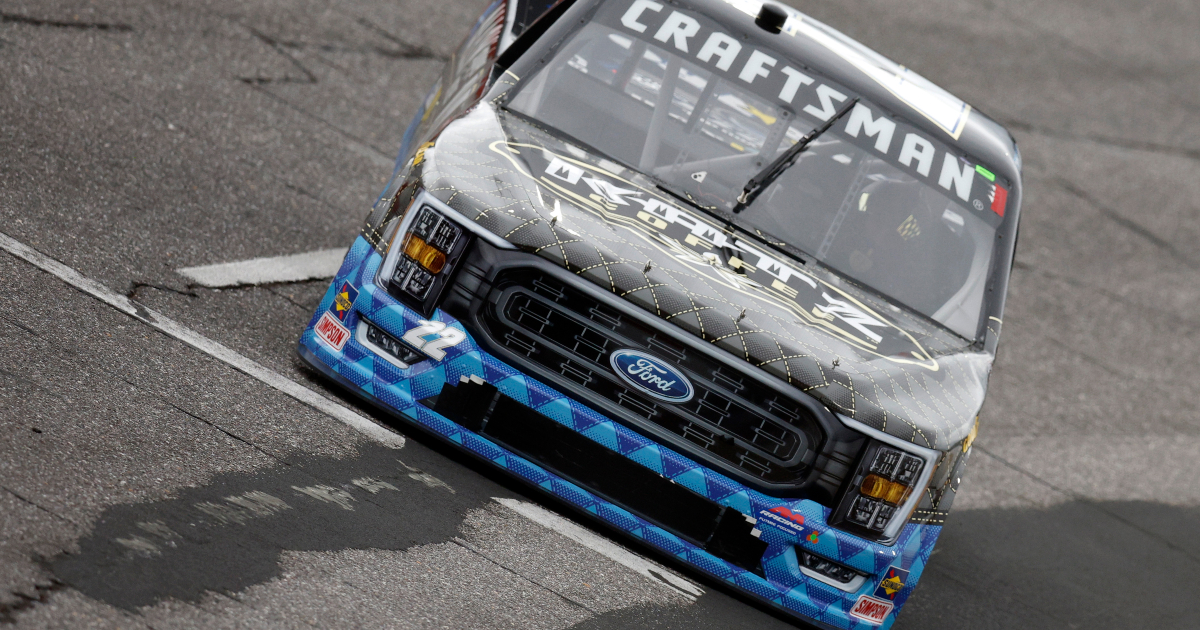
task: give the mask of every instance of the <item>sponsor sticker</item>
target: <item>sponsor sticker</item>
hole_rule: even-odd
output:
[[[1008,191],[1001,185],[994,183],[990,192],[991,210],[1001,217],[1005,215],[1005,209],[1007,202]]]
[[[336,317],[329,312],[325,312],[314,328],[314,332],[318,338],[331,346],[334,350],[341,351],[348,340],[350,336],[350,331],[338,321]]]
[[[359,292],[353,285],[346,281],[335,294],[334,302],[330,307],[329,312],[333,314],[339,322],[344,322]]]
[[[793,111],[801,112],[818,121],[827,121],[856,94],[850,89],[802,66],[798,68],[755,47],[744,46],[738,38],[726,32],[723,26],[700,15],[653,0],[634,0],[628,3],[605,3],[616,10],[598,13],[596,20],[622,33],[622,39],[635,38],[677,55],[734,85]],[[957,150],[872,103],[860,100],[837,130],[860,147],[871,150],[915,178],[945,190],[970,208],[984,192],[982,184],[997,182],[997,175],[986,167],[961,160]],[[908,68],[898,65],[829,27],[795,12],[784,28],[792,34],[801,33],[846,60],[943,130],[953,139],[958,141],[973,108]],[[755,0],[725,0],[756,16],[762,3]],[[759,117],[768,126],[774,123],[770,116],[746,104],[742,112]],[[737,142],[730,142],[731,147],[741,152],[746,148]]]
[[[867,595],[861,595],[849,612],[849,616],[873,625],[881,625],[887,616],[892,610],[894,605],[891,601],[883,600]]]
[[[894,600],[896,596],[905,586],[909,571],[895,566],[890,567],[881,580],[874,593],[874,597],[882,599]]]
[[[427,150],[435,146],[435,142],[430,141],[421,145],[416,152],[413,159],[413,167],[420,165],[423,161]]]
[[[776,528],[793,535],[799,537],[803,536],[805,529],[803,526],[805,522],[805,518],[801,513],[792,512],[789,508],[780,506],[768,510],[764,509],[759,511],[758,516],[758,520],[769,524]]]

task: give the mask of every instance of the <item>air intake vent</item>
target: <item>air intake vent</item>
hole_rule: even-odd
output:
[[[485,335],[511,354],[506,358],[523,370],[550,383],[567,381],[577,387],[569,395],[597,410],[752,485],[762,481],[774,487],[798,487],[807,479],[821,432],[809,409],[730,365],[717,361],[632,317],[624,315],[553,276],[523,268],[503,273],[494,281],[492,294],[479,305]],[[622,348],[645,352],[681,369],[695,389],[693,397],[680,403],[656,400],[617,377],[609,363],[610,354]]]

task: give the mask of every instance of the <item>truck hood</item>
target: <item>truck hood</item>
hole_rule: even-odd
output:
[[[945,451],[963,440],[972,428],[983,401],[993,355],[973,349],[969,342],[812,263],[803,264],[665,194],[643,175],[583,149],[511,113],[484,103],[445,128],[418,165],[425,189],[477,224],[524,250],[554,262],[627,301],[768,372],[816,398],[837,413],[914,444]]]

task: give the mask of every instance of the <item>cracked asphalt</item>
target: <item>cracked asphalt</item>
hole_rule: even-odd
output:
[[[1196,628],[1200,515],[1200,125],[1200,7],[1191,2],[1094,0],[792,0],[794,5],[922,73],[1010,127],[1025,161],[1026,201],[1001,346],[971,465],[928,569],[897,628]],[[21,628],[395,627],[400,628],[773,628],[788,624],[704,581],[694,599],[513,512],[493,499],[540,500],[415,431],[401,450],[381,448],[336,420],[84,294],[20,259],[0,253],[0,624]],[[347,246],[389,174],[407,120],[486,0],[0,0],[0,231],[122,294],[362,414],[371,413],[303,367],[294,356],[295,340],[326,288],[321,281],[218,290],[191,287],[175,269]]]

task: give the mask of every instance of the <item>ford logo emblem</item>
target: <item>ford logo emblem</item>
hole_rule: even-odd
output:
[[[694,391],[692,384],[684,375],[659,359],[635,350],[624,349],[615,351],[610,356],[610,363],[616,374],[629,384],[652,397],[666,402],[679,403],[688,401],[693,397]]]

